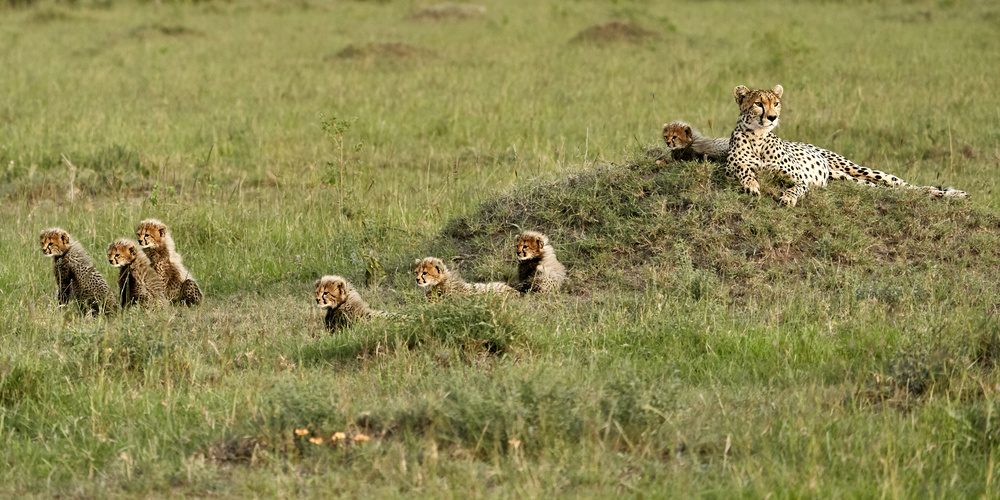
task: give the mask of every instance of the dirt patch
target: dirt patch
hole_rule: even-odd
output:
[[[199,36],[203,36],[202,32],[194,29],[188,28],[182,25],[165,25],[157,23],[156,24],[139,26],[133,29],[129,33],[129,37],[142,39],[157,36],[174,37]]]
[[[481,16],[485,14],[486,10],[484,6],[469,4],[444,3],[425,8],[413,14],[410,19],[416,21],[435,21],[472,18]]]
[[[261,454],[269,452],[273,446],[268,438],[256,436],[245,436],[228,440],[220,441],[209,446],[204,454],[206,458],[217,463],[232,463],[249,464],[254,463]]]
[[[352,44],[337,52],[334,57],[338,59],[361,59],[384,60],[396,60],[419,59],[426,58],[434,56],[434,52],[429,50],[402,43],[374,43],[372,44],[357,45]]]
[[[603,44],[618,43],[641,43],[650,40],[656,40],[660,38],[659,34],[653,31],[648,30],[634,23],[611,22],[606,24],[592,26],[583,30],[574,37],[572,41],[577,42]]]

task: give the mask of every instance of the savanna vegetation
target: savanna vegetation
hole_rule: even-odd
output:
[[[247,0],[189,2],[121,0],[6,0],[0,6],[0,382],[0,496],[7,497],[607,497],[996,497],[1000,446],[1000,193],[995,193],[1000,152],[1000,6],[986,0],[700,2],[490,0],[471,5],[405,1]],[[658,130],[664,121],[686,120],[707,135],[727,135],[737,117],[733,86],[769,87],[784,85],[781,138],[817,144],[920,185],[945,184],[970,192],[971,200],[933,200],[914,190],[873,189],[840,182],[811,192],[793,209],[778,206],[778,181],[765,178],[759,199],[740,192],[715,163],[667,163]],[[108,279],[116,277],[102,251],[148,216],[165,220],[206,297],[202,306],[139,310],[94,319],[57,306],[51,262],[37,250],[40,230],[59,225],[80,240]],[[523,228],[547,232],[570,275],[562,292],[516,298],[473,296],[426,304],[410,273],[415,257],[440,256],[471,282],[514,277],[513,238]],[[363,322],[331,336],[311,300],[312,282],[324,273],[345,275],[374,307],[404,316]]]

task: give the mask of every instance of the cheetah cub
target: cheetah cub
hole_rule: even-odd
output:
[[[140,251],[136,243],[126,238],[119,238],[111,243],[107,250],[108,260],[111,265],[120,269],[118,280],[120,307],[125,308],[137,304],[143,307],[149,307],[165,304],[167,300],[163,281],[153,268],[150,261],[144,253]]]
[[[188,305],[197,305],[201,303],[203,296],[199,286],[190,272],[183,266],[181,257],[177,251],[169,229],[163,222],[155,219],[146,219],[140,223],[136,231],[136,235],[143,252],[148,258],[156,272],[163,281],[168,299],[173,303],[180,303]]]
[[[533,231],[523,231],[517,238],[515,245],[515,251],[518,261],[518,282],[515,288],[522,292],[531,292],[549,293],[559,289],[566,277],[565,267],[557,260],[554,249],[549,242],[548,237],[541,233]]]
[[[672,159],[679,161],[686,161],[708,159],[722,161],[726,160],[729,147],[729,138],[711,138],[703,136],[686,123],[678,121],[664,124],[662,134],[667,147],[671,151]]]
[[[447,295],[481,293],[518,294],[518,292],[503,282],[478,283],[470,284],[464,281],[457,272],[448,270],[441,259],[433,257],[415,260],[415,276],[416,284],[425,290],[425,297],[431,301]]]
[[[57,284],[57,300],[60,305],[66,305],[72,301],[76,302],[84,312],[95,314],[102,311],[111,312],[116,308],[107,280],[97,271],[93,261],[86,252],[80,243],[70,236],[65,230],[58,228],[49,228],[40,233],[41,252],[45,255],[53,258],[54,273]]]
[[[324,319],[325,325],[329,331],[333,332],[339,329],[350,325],[357,321],[377,317],[388,317],[387,313],[373,309],[361,297],[347,280],[339,276],[333,275],[325,275],[314,283],[314,294],[317,307],[326,308],[326,314]]]

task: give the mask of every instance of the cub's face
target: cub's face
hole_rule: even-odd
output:
[[[324,276],[314,284],[315,300],[318,307],[336,307],[347,301],[348,295],[348,288],[345,280],[336,276]]]
[[[437,285],[442,281],[447,270],[442,260],[432,257],[428,257],[421,260],[416,260],[415,273],[415,280],[417,285],[421,287],[427,287]]]
[[[69,250],[71,239],[67,232],[58,228],[52,228],[43,231],[40,236],[40,240],[41,250],[44,255],[52,257],[64,255]]]
[[[137,256],[137,249],[135,244],[128,240],[120,239],[111,243],[108,248],[107,252],[109,263],[114,267],[123,267],[133,262]]]
[[[155,247],[162,245],[167,229],[166,225],[154,219],[148,219],[141,222],[136,230],[136,234],[139,245],[144,248]]]
[[[518,259],[522,261],[540,257],[545,244],[545,239],[541,234],[532,232],[526,232],[518,236],[515,245],[515,252]]]
[[[665,124],[663,130],[663,137],[668,148],[672,150],[685,149],[691,145],[693,133],[691,127],[685,124],[678,122]]]
[[[752,130],[765,129],[769,131],[778,125],[778,119],[780,115],[781,105],[780,99],[783,93],[782,85],[777,85],[770,90],[751,90],[742,85],[734,88],[734,97],[740,108],[740,119],[742,123]]]

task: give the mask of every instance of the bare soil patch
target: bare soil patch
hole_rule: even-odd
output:
[[[374,43],[359,45],[351,44],[335,54],[335,58],[341,59],[405,60],[425,58],[434,56],[434,52],[427,49],[422,48],[403,43]]]
[[[641,43],[646,41],[659,39],[660,35],[656,32],[648,30],[634,23],[611,22],[606,24],[592,26],[583,30],[573,38],[574,42],[605,44],[616,43]]]
[[[435,5],[425,8],[413,14],[410,19],[416,21],[439,21],[446,20],[465,19],[477,17],[484,15],[486,11],[485,7],[480,5],[451,3],[449,2]]]

